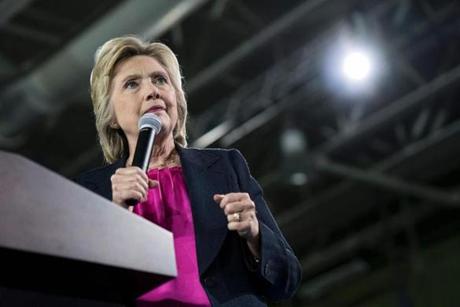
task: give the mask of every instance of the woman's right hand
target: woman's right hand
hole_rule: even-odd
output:
[[[112,194],[112,201],[117,204],[123,207],[127,208],[125,201],[129,199],[135,199],[141,202],[147,200],[147,193],[149,187],[153,187],[158,185],[157,181],[150,180],[145,173],[139,167],[129,166],[131,167],[121,168],[117,169],[114,175],[111,176]]]

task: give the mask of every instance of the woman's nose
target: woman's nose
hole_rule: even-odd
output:
[[[155,99],[159,99],[161,96],[159,90],[155,85],[150,82],[145,82],[147,83],[146,88],[146,100]]]
[[[149,95],[148,93],[147,100],[154,99],[159,99],[161,97],[159,92],[157,91],[153,92],[152,91]]]

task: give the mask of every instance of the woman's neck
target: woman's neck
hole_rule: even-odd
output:
[[[150,160],[149,168],[153,168],[166,166],[169,164],[174,164],[178,159],[177,154],[175,150],[175,145],[174,140],[172,136],[162,138],[159,134],[155,140],[155,143],[153,147],[152,154]],[[135,148],[136,144],[130,144],[130,153],[129,157],[127,161],[127,165],[131,165],[134,157]]]

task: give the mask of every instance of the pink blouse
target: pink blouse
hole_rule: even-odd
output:
[[[194,226],[190,201],[188,195],[181,166],[172,168],[152,169],[148,171],[148,177],[159,182],[158,186],[149,189],[147,201],[140,203],[134,207],[134,212],[173,233],[177,270],[177,277],[144,294],[136,300],[136,306],[142,307],[153,306],[211,306],[207,296],[200,282],[196,253]]]

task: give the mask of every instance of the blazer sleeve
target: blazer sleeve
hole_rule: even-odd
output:
[[[262,189],[255,179],[251,176],[246,161],[238,150],[230,150],[231,162],[235,170],[240,190],[248,193],[256,206],[257,217],[259,222],[261,255],[260,264],[255,272],[261,280],[262,290],[267,298],[274,300],[280,300],[289,298],[293,296],[300,285],[301,279],[301,267],[299,262],[293,251],[282,234],[271,213],[263,197]]]
[[[91,191],[105,198],[110,201],[112,200],[112,195],[110,182],[111,170],[106,168],[97,169],[85,172],[73,178],[73,181]]]

